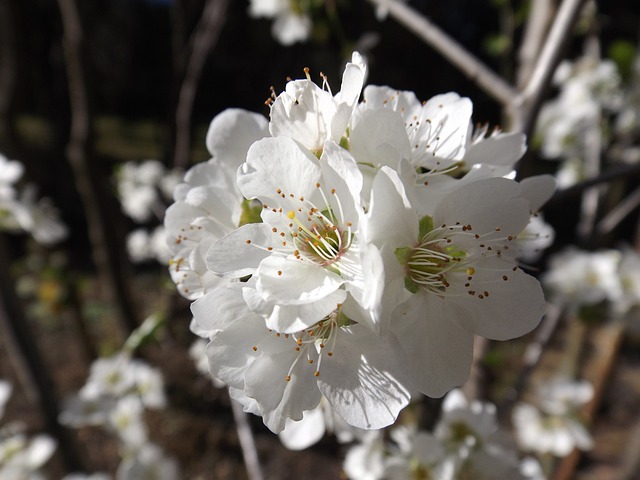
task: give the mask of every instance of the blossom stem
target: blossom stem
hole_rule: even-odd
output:
[[[252,431],[244,411],[239,403],[231,398],[231,404],[239,440],[242,450],[244,460],[249,480],[263,480],[264,478],[261,469]]]

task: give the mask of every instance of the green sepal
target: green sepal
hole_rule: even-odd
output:
[[[404,280],[405,288],[410,292],[414,294],[418,292],[419,288],[419,287],[409,276],[405,276]]]
[[[409,259],[412,249],[411,247],[398,247],[394,252],[395,255],[397,259],[401,265],[405,265],[408,263]]]
[[[261,223],[262,221],[260,214],[262,210],[262,206],[251,200],[243,199],[241,209],[242,207],[240,218],[239,226],[254,223]]]
[[[347,136],[342,136],[339,142],[339,146],[347,150],[350,150],[350,144],[349,140]]]
[[[419,238],[422,239],[430,232],[434,229],[434,225],[433,218],[428,215],[426,215],[420,219],[419,224]]]

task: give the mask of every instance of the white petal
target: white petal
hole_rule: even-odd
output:
[[[270,329],[282,333],[295,333],[306,329],[312,326],[334,311],[337,307],[337,305],[343,303],[346,297],[346,291],[339,289],[316,302],[300,305],[283,305],[276,303],[272,304],[264,301],[257,291],[253,289],[245,288],[243,292],[245,300],[249,308],[263,316],[266,320],[266,326]]]
[[[534,212],[540,209],[543,205],[554,193],[556,186],[556,180],[550,175],[541,175],[537,176],[531,177],[525,179],[520,182],[521,190],[521,195],[528,199],[530,203],[530,210]]]
[[[391,336],[378,336],[364,326],[355,325],[338,332],[332,356],[324,355],[318,368],[320,372],[318,383],[322,392],[330,403],[333,410],[352,426],[365,429],[379,429],[394,423],[398,414],[410,401],[410,394],[405,375],[407,360],[396,339]]]
[[[251,364],[245,374],[245,393],[257,401],[265,424],[273,433],[278,433],[284,429],[286,419],[301,420],[305,410],[311,410],[319,404],[321,397],[314,374],[316,365],[310,365],[304,359],[296,360],[303,352],[297,352],[292,348],[283,352],[262,356]],[[290,374],[290,382],[285,379]]]
[[[479,234],[489,234],[482,237],[485,239],[515,236],[525,228],[529,220],[529,202],[520,195],[520,188],[517,182],[502,178],[492,178],[471,183],[455,190],[441,201],[434,213],[434,223],[438,225],[442,224],[453,225],[457,222],[463,225],[472,225],[472,232]]]
[[[290,450],[303,450],[318,442],[324,436],[325,430],[325,418],[322,408],[320,406],[312,410],[303,412],[303,420],[297,421],[287,420],[284,430],[279,433],[279,437],[284,446]]]
[[[464,156],[464,161],[467,168],[475,164],[488,164],[495,166],[504,167],[507,171],[512,170],[516,163],[524,154],[526,150],[526,136],[521,133],[502,133],[481,140],[468,148]]]
[[[262,344],[272,335],[265,326],[263,319],[254,314],[240,318],[231,326],[215,335],[207,347],[207,353],[211,374],[233,388],[244,389],[244,374],[246,370],[263,352]]]
[[[211,331],[222,330],[228,328],[232,324],[240,319],[256,315],[248,309],[242,294],[243,283],[239,282],[233,282],[219,287],[211,291],[191,304],[191,310],[198,325],[202,329]]]
[[[206,255],[207,268],[212,272],[228,278],[239,278],[253,273],[262,259],[269,256],[272,252],[265,250],[269,247],[277,247],[280,240],[273,233],[267,224],[247,224],[237,229],[214,243],[209,249]]]
[[[228,165],[232,170],[236,170],[241,163],[245,161],[246,154],[251,144],[259,139],[269,136],[268,121],[261,115],[241,109],[227,109],[216,116],[211,122],[206,137],[206,146],[213,158]]]
[[[256,288],[262,297],[268,302],[272,301],[284,305],[300,305],[321,300],[339,288],[343,283],[343,279],[338,275],[320,266],[292,258],[274,255],[261,262],[256,274],[257,281]]]
[[[391,327],[410,358],[409,369],[419,391],[431,397],[440,397],[453,388],[461,385],[467,380],[472,362],[473,344],[473,336],[467,331],[459,326],[454,319],[445,315],[442,304],[446,301],[432,295],[418,292],[395,310]]]
[[[270,204],[270,199],[279,198],[283,194],[287,196],[291,194],[296,198],[314,190],[320,176],[320,170],[315,157],[309,151],[302,149],[293,139],[286,137],[266,138],[253,144],[249,150],[246,163],[242,165],[238,171],[238,184],[245,198],[258,198],[264,203]]]
[[[373,183],[370,208],[368,214],[368,219],[365,232],[366,240],[374,243],[379,247],[387,243],[395,246],[393,248],[411,246],[417,240],[418,232],[418,221],[405,192],[404,187],[397,173],[391,169],[383,167],[376,176]]]
[[[365,110],[357,123],[354,127],[349,137],[351,153],[358,162],[372,164],[376,166],[387,165],[395,169],[399,161],[404,158],[409,158],[411,149],[403,120],[400,114],[388,109],[378,109],[374,110]]]
[[[519,268],[515,271],[507,269],[502,273],[498,271],[487,271],[477,268],[470,286],[478,294],[472,295],[466,294],[467,288],[455,288],[463,285],[452,286],[450,299],[445,304],[444,313],[455,318],[460,325],[470,332],[494,340],[505,340],[519,337],[533,330],[539,323],[546,310],[546,304],[540,283],[533,277],[524,273]],[[478,293],[486,291],[489,295],[479,299]],[[507,277],[507,281],[503,280],[503,274]]]
[[[285,90],[276,99],[271,108],[269,130],[274,137],[284,136],[294,139],[312,151],[321,149],[324,143],[330,136],[330,125],[336,110],[336,102],[329,92],[323,90],[310,80],[295,80],[287,83]]]

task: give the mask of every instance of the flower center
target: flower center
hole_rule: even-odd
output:
[[[454,244],[451,239],[446,237],[447,228],[433,228],[433,221],[431,217],[425,216],[420,221],[420,228],[419,241],[415,247],[402,247],[395,250],[396,259],[405,267],[405,288],[412,293],[416,293],[420,290],[442,295],[450,285],[446,278],[446,274],[452,270],[462,268],[463,259],[467,256],[466,252]],[[468,275],[473,275],[473,269],[469,268]]]
[[[294,211],[288,212],[287,216],[292,220],[297,228],[293,228],[292,235],[295,248],[294,255],[299,259],[303,258],[321,266],[327,267],[337,262],[340,258],[349,248],[353,240],[350,223],[346,224],[348,229],[344,230],[335,225],[336,219],[331,209],[321,212],[316,208],[311,208],[305,222],[299,220]]]

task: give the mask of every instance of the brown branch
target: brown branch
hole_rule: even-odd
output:
[[[83,34],[75,0],[58,0],[63,26],[63,43],[65,56],[71,113],[70,136],[66,151],[67,157],[73,172],[77,190],[81,198],[88,226],[88,234],[92,250],[93,259],[100,278],[117,309],[125,337],[138,326],[125,270],[122,254],[124,247],[117,237],[112,218],[109,217],[108,206],[110,202],[104,193],[104,189],[101,178],[92,166],[90,147],[92,121],[90,112],[82,58],[82,50]]]
[[[552,16],[552,0],[534,0],[530,2],[530,11],[524,29],[523,39],[518,52],[518,59],[517,84],[519,89],[523,88],[529,80],[547,34]]]
[[[587,0],[563,0],[528,81],[510,107],[509,115],[512,120],[511,130],[523,132],[529,136],[533,128],[546,91],[550,84],[554,73],[572,33],[575,24],[581,11]]]
[[[197,88],[207,56],[216,43],[225,21],[229,0],[207,0],[201,17],[196,27],[193,39],[192,50],[188,60],[183,80],[180,89],[175,116],[176,137],[173,164],[177,167],[185,168],[188,164],[190,150],[191,116]]]
[[[483,63],[464,48],[460,44],[413,8],[397,0],[369,0],[374,4],[384,6],[392,17],[423,40],[437,51],[473,81],[483,88],[486,93],[494,98],[504,106],[511,104],[517,96],[515,89]]]

